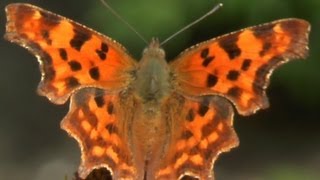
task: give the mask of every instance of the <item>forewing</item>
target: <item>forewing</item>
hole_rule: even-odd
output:
[[[187,50],[174,61],[171,64],[176,89],[183,94],[193,96],[198,96],[212,94],[217,94],[226,97],[234,103],[239,113],[245,115],[252,114],[258,109],[268,107],[268,102],[265,91],[268,85],[269,77],[275,68],[291,59],[305,58],[308,53],[308,35],[310,28],[309,22],[299,19],[284,19],[269,23],[244,29],[201,43]]]
[[[53,103],[63,104],[74,90],[89,86],[103,88],[111,91],[126,87],[130,81],[130,74],[135,65],[134,60],[129,57],[124,48],[111,39],[68,19],[31,5],[17,3],[6,6],[7,22],[5,38],[26,48],[37,56],[42,74],[42,78],[37,91],[42,95],[47,96]]]

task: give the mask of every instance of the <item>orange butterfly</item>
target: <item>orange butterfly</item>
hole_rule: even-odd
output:
[[[238,139],[233,127],[233,103],[240,115],[250,115],[260,109],[268,107],[268,101],[265,93],[271,73],[275,68],[291,59],[305,58],[308,52],[308,35],[310,27],[309,23],[300,19],[284,19],[238,31],[206,41],[188,49],[169,64],[165,59],[165,54],[157,39],[153,39],[148,47],[143,51],[143,55],[139,63],[130,57],[122,46],[111,39],[68,19],[28,4],[9,4],[6,9],[8,21],[5,38],[26,48],[38,57],[42,74],[42,79],[38,88],[39,93],[54,103],[62,104],[71,99],[70,110],[61,123],[61,127],[77,140],[81,149],[82,161],[78,172],[81,178],[86,178],[94,169],[105,168],[110,171],[114,179],[179,179],[187,177],[202,179],[213,179],[213,165],[218,155],[238,145]]]

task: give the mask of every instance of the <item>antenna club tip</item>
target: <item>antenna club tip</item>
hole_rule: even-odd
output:
[[[218,6],[221,7],[223,6],[223,3],[219,3]]]

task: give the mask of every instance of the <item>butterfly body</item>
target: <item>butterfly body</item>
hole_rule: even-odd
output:
[[[128,142],[135,155],[135,166],[140,167],[140,172],[137,179],[142,179],[144,175],[150,179],[154,179],[156,171],[159,167],[159,159],[164,158],[167,153],[169,145],[173,135],[171,130],[174,119],[166,116],[168,113],[166,108],[169,98],[173,98],[172,94],[173,90],[172,79],[169,66],[165,58],[165,52],[160,46],[158,39],[153,39],[148,47],[144,49],[142,57],[137,66],[135,71],[131,89],[133,98],[135,102],[135,115],[130,126],[128,134]]]
[[[269,77],[275,68],[291,59],[304,58],[308,55],[308,34],[311,26],[305,20],[292,18],[280,20],[244,29],[203,42],[188,49],[168,64],[165,59],[165,52],[160,46],[157,40],[153,40],[145,50],[139,62],[133,59],[122,46],[110,38],[71,20],[29,4],[16,3],[6,6],[7,22],[5,38],[26,48],[38,57],[42,77],[37,91],[55,104],[64,104],[70,97],[70,110],[61,123],[61,128],[78,141],[81,151],[81,164],[78,171],[81,178],[85,179],[94,169],[105,168],[110,171],[114,179],[146,180],[179,179],[185,177],[197,178],[202,180],[213,179],[213,165],[219,154],[225,152],[238,145],[239,141],[233,127],[233,118],[234,112],[232,104],[241,115],[249,115],[269,106],[265,91],[269,82]]]
[[[146,111],[148,111],[148,107],[152,111],[151,109],[156,108],[158,109],[157,111],[159,112],[159,108],[163,102],[163,100],[167,97],[171,90],[172,86],[170,83],[170,74],[169,67],[165,58],[165,54],[163,49],[161,49],[158,41],[154,39],[150,44],[149,47],[144,50],[142,59],[139,62],[136,72],[136,80],[132,81],[132,85],[134,88],[135,93],[140,100],[145,104]],[[158,107],[152,107],[156,105]]]

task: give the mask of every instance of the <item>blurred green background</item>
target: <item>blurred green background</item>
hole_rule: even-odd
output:
[[[320,178],[320,59],[320,0],[222,0],[218,1],[206,0],[109,0],[110,4],[132,25],[149,40],[153,37],[158,37],[163,40],[186,24],[202,15],[218,2],[224,3],[224,7],[216,13],[172,40],[164,46],[168,59],[172,59],[182,51],[190,46],[205,40],[242,28],[287,17],[296,17],[308,20],[312,26],[310,38],[310,56],[305,61],[294,61],[283,66],[273,73],[268,91],[269,100],[271,105],[269,109],[260,111],[255,115],[247,117],[236,116],[234,125],[240,140],[240,146],[229,153],[224,154],[216,161],[215,170],[216,180],[315,180]],[[0,39],[0,170],[0,179],[27,180],[55,180],[64,179],[65,174],[70,178],[79,165],[80,153],[76,141],[68,137],[64,131],[60,130],[59,123],[68,110],[68,105],[58,106],[51,103],[45,98],[36,95],[36,88],[40,78],[37,61],[35,57],[22,48]],[[145,44],[132,32],[106,9],[101,4],[98,0],[84,1],[70,0],[66,1],[56,0],[21,0],[20,2],[30,3],[60,14],[106,34],[124,45],[135,58],[139,59]],[[4,35],[5,23],[4,7],[9,3],[18,2],[11,0],[0,0],[0,35]]]

